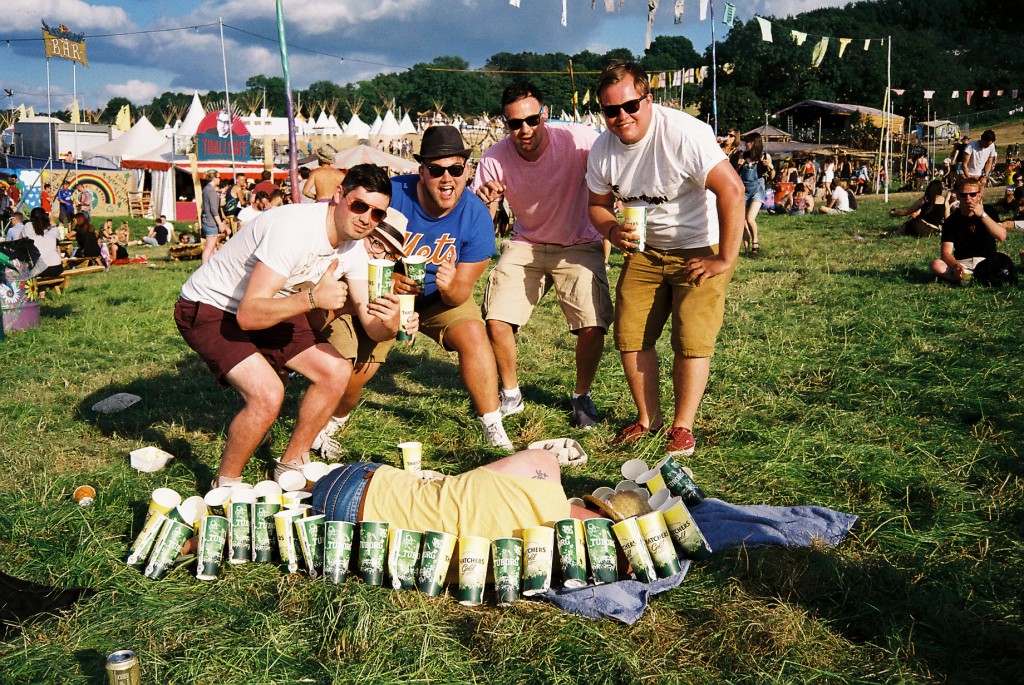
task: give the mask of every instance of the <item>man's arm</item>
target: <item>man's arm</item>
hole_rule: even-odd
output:
[[[315,180],[316,169],[310,173],[302,187],[302,195],[312,199],[316,199]]]
[[[629,253],[637,249],[639,236],[632,232],[627,232],[617,220],[614,213],[614,197],[612,193],[600,194],[589,191],[588,212],[592,224],[604,238],[608,239],[613,245],[625,253]]]
[[[391,294],[378,298],[370,304],[368,292],[368,280],[347,280],[348,286],[348,296],[344,309],[344,313],[350,313],[357,318],[368,335],[377,342],[393,339],[397,334],[400,324],[400,311],[397,297]]]
[[[448,306],[455,307],[461,305],[471,297],[474,286],[489,264],[490,260],[468,263],[462,262],[454,265],[448,260],[441,263],[436,273],[435,280],[441,298]]]
[[[244,330],[260,330],[268,328],[299,314],[304,314],[316,308],[329,309],[339,309],[344,305],[347,288],[346,284],[334,278],[334,272],[337,267],[336,258],[312,291],[305,291],[284,297],[275,297],[287,280],[284,275],[279,274],[261,261],[256,262],[236,314],[238,325]]]
[[[991,155],[986,162],[982,172],[982,179],[986,187],[989,183],[989,176],[991,171],[994,166],[996,158],[996,155]]]
[[[724,272],[733,266],[738,256],[741,243],[744,223],[745,195],[743,184],[727,160],[722,160],[708,173],[704,187],[715,195],[719,222],[719,254],[714,256],[689,259],[686,266],[686,273],[689,281],[699,286],[708,278]]]
[[[940,258],[953,272],[963,276],[963,269],[956,260],[953,253],[954,245],[952,242],[942,242],[940,248]]]

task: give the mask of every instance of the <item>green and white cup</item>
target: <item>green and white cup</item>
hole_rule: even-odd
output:
[[[672,456],[667,456],[654,467],[660,471],[666,486],[673,494],[680,497],[685,505],[694,506],[701,503],[707,496],[701,489],[676,461]]]
[[[612,531],[612,520],[605,518],[594,518],[583,521],[587,550],[591,571],[595,585],[614,582],[618,579],[616,549]]]
[[[663,505],[662,510],[665,520],[679,556],[685,559],[701,560],[711,555],[712,550],[699,529],[686,506],[679,497],[673,497]]]
[[[523,542],[521,538],[510,537],[493,540],[491,544],[495,591],[499,606],[508,606],[518,600],[520,594],[523,556]]]
[[[166,519],[161,529],[160,535],[154,545],[152,554],[144,571],[145,576],[154,580],[160,580],[168,574],[184,544],[193,536],[193,530],[190,525],[170,519]]]
[[[317,578],[323,571],[323,557],[324,545],[323,540],[325,533],[326,517],[322,514],[294,519],[299,545],[305,565],[311,578]]]
[[[287,569],[289,573],[296,573],[299,569],[299,562],[301,555],[295,523],[304,517],[305,513],[303,510],[290,509],[280,511],[274,515],[274,520],[281,562]]]
[[[276,481],[270,480],[266,480],[256,483],[253,487],[253,491],[256,496],[256,503],[260,502],[282,504],[281,498],[283,491],[282,487]]]
[[[222,567],[228,532],[228,518],[217,515],[209,515],[204,517],[200,525],[197,558],[196,579],[205,581],[216,580]]]
[[[251,523],[252,530],[251,541],[251,560],[260,563],[269,563],[273,561],[277,535],[274,517],[282,508],[280,502],[265,502],[257,501],[252,504]]]
[[[638,253],[644,251],[646,244],[647,206],[625,206],[623,209],[623,229],[638,235],[638,243],[636,249]]]
[[[439,531],[426,531],[423,536],[422,547],[417,582],[418,589],[429,596],[437,596],[442,592],[458,537],[450,533]]]
[[[400,528],[390,528],[388,534],[389,540],[388,567],[392,588],[398,590],[409,590],[416,587],[417,569],[420,553],[420,547],[422,536],[422,532]]]
[[[140,571],[144,569],[146,561],[159,534],[166,516],[183,501],[180,494],[169,488],[157,488],[152,494],[144,525],[131,546],[126,565]]]
[[[353,545],[355,525],[346,521],[327,521],[324,530],[323,570],[326,577],[336,584],[343,582],[347,574]]]
[[[223,486],[210,490],[204,497],[204,501],[210,513],[214,515],[222,516],[226,516],[226,504],[231,498],[232,488]]]
[[[415,473],[419,473],[422,469],[422,442],[409,441],[396,445],[400,452],[402,465],[405,470]]]
[[[630,517],[612,525],[612,530],[633,570],[636,576],[640,581],[648,583],[654,581],[657,577],[653,561],[639,529],[636,517]]]
[[[397,297],[399,301],[400,313],[400,326],[396,339],[399,341],[408,341],[412,339],[412,335],[407,332],[407,327],[415,311],[415,303],[416,295],[412,294],[398,294]]]
[[[550,586],[554,547],[554,529],[546,526],[536,526],[528,528],[523,531],[523,573],[522,594],[527,597],[546,593]]]
[[[389,526],[387,522],[377,521],[362,521],[359,525],[358,558],[358,574],[365,584],[379,586],[383,584]]]
[[[584,587],[586,583],[586,566],[584,528],[580,520],[569,518],[557,521],[555,525],[555,531],[559,557],[559,563],[561,568],[564,588],[569,589]]]
[[[637,518],[637,524],[654,564],[656,574],[661,578],[670,577],[680,571],[679,560],[674,548],[673,542],[663,515],[661,511],[654,511]]]
[[[458,541],[459,555],[459,586],[457,597],[458,602],[465,606],[479,606],[482,602],[487,575],[490,539],[476,536],[460,537]]]
[[[369,299],[371,302],[380,297],[392,293],[393,272],[394,262],[389,260],[375,259],[368,260],[368,289]]]
[[[229,538],[230,550],[228,562],[234,565],[249,563],[252,558],[252,509],[256,496],[253,489],[232,491],[232,499],[228,502],[227,515],[229,522]]]
[[[415,281],[421,294],[425,288],[426,266],[427,257],[416,255],[411,255],[402,258],[405,268],[405,275],[409,278]]]

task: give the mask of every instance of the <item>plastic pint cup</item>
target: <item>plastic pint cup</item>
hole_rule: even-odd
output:
[[[415,281],[421,293],[423,292],[425,286],[426,264],[426,256],[410,255],[402,259],[405,269],[405,275],[409,278]]]
[[[523,551],[523,541],[518,538],[511,537],[497,539],[491,542],[495,588],[499,606],[508,606],[520,597]]]
[[[712,550],[697,526],[686,506],[679,498],[673,498],[674,501],[667,502],[663,514],[671,536],[680,556],[685,559],[701,560],[710,556]]]
[[[186,541],[192,537],[193,531],[191,526],[171,519],[165,519],[159,536],[153,548],[153,552],[144,571],[145,576],[154,580],[159,580],[166,576]]]
[[[490,539],[482,537],[468,536],[459,538],[458,544],[459,550],[459,586],[457,597],[458,602],[465,606],[479,606],[482,602],[487,573]]]
[[[296,491],[306,487],[306,478],[301,472],[295,471],[285,471],[278,476],[277,481],[284,492]]]
[[[652,582],[657,576],[653,562],[641,534],[635,517],[631,517],[612,525],[612,529],[625,555],[638,579],[643,582]]]
[[[635,481],[650,468],[646,464],[642,459],[630,459],[623,464],[620,471],[624,479],[631,481]]]
[[[408,471],[415,473],[420,473],[422,465],[422,442],[404,442],[397,445],[400,451],[402,460],[403,468]]]
[[[329,469],[328,465],[323,462],[310,462],[302,466],[302,473],[306,480],[305,486],[311,488],[315,485],[318,480],[328,473]]]
[[[388,534],[389,541],[388,568],[391,579],[392,588],[398,590],[409,590],[416,586],[416,576],[422,533],[418,531],[398,528],[390,528]]]
[[[383,295],[392,293],[392,283],[394,262],[388,260],[372,259],[368,261],[368,289],[369,299],[371,302]]]
[[[252,506],[257,498],[252,489],[246,490],[234,491],[227,508],[227,517],[229,521],[229,538],[230,550],[228,562],[233,565],[248,563],[252,557]]]
[[[440,594],[443,588],[457,540],[455,535],[439,531],[428,531],[424,533],[419,569],[417,576],[417,588],[429,596],[436,596]]]
[[[355,526],[351,523],[346,521],[326,521],[324,533],[323,568],[324,575],[334,583],[339,584],[344,581],[348,570],[352,550]]]
[[[304,562],[311,578],[317,578],[323,570],[323,540],[326,520],[323,514],[311,516],[294,518],[294,522],[300,548]]]
[[[295,527],[295,522],[304,517],[305,511],[296,509],[282,510],[273,516],[274,520],[281,562],[287,569],[289,573],[296,573],[299,568],[299,560],[301,553]]]
[[[707,496],[675,460],[672,456],[668,456],[655,466],[660,472],[666,485],[673,495],[678,495],[687,506],[694,506],[701,503]]]
[[[554,529],[546,526],[537,526],[528,528],[523,531],[523,572],[522,595],[531,596],[545,593],[550,587],[551,573],[553,560],[554,534]]]
[[[142,529],[131,546],[131,552],[127,561],[127,565],[141,571],[163,524],[164,517],[182,502],[181,496],[175,491],[169,488],[159,488],[153,491],[147,514],[147,517]]]
[[[647,206],[625,206],[623,209],[623,229],[628,232],[638,234],[636,251],[641,252],[645,249],[646,243],[647,211]]]
[[[672,576],[680,571],[679,561],[663,515],[660,511],[655,511],[637,518],[638,527],[653,561],[656,574],[662,578]]]
[[[586,564],[584,534],[584,529],[581,520],[569,518],[557,521],[555,525],[556,538],[563,581],[563,587],[569,589],[582,587],[586,586]]]
[[[379,586],[383,584],[388,532],[388,523],[377,521],[362,521],[359,525],[358,560],[358,574],[365,584]]]
[[[251,560],[260,563],[273,562],[276,536],[276,527],[273,516],[282,509],[280,502],[264,502],[258,501],[252,504],[251,523],[252,530],[251,543]]]
[[[283,493],[282,496],[283,509],[293,509],[300,508],[301,505],[309,503],[305,501],[311,499],[311,493],[303,490],[299,490],[297,491],[291,491]]]
[[[209,515],[203,518],[200,525],[196,576],[197,580],[216,580],[222,566],[228,531],[228,518],[217,515]]]
[[[614,539],[612,535],[612,520],[605,518],[593,518],[584,521],[586,544],[592,574],[595,584],[615,582],[618,578],[617,569],[617,558]]]
[[[218,487],[209,491],[204,497],[204,501],[211,514],[221,516],[225,516],[225,508],[226,504],[230,499],[232,491],[230,487]]]
[[[415,301],[416,295],[412,294],[399,294],[398,297],[400,309],[400,327],[396,339],[399,341],[409,341],[413,337],[407,332],[406,327],[412,317],[415,310]]]
[[[645,486],[652,495],[667,487],[660,471],[656,469],[651,469],[638,477],[636,481],[639,485]]]

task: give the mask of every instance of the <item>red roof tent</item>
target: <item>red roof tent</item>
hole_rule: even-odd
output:
[[[209,169],[216,169],[222,176],[231,177],[233,171],[237,174],[244,174],[246,178],[259,180],[264,169],[264,164],[256,162],[236,162],[232,171],[231,160],[217,160],[211,161],[198,162],[197,167],[201,176]],[[186,159],[176,159],[172,162],[167,160],[149,159],[122,159],[121,164],[122,168],[144,169],[155,171],[166,171],[173,166],[178,169],[187,173],[191,173],[191,165]],[[275,179],[284,179],[288,177],[288,170],[275,168],[271,170]]]

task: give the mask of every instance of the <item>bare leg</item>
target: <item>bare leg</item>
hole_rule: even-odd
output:
[[[461,377],[476,411],[479,417],[499,409],[498,390],[498,376],[494,354],[488,339],[486,329],[482,322],[470,321],[458,325],[447,331],[443,339],[445,345],[458,354]]]
[[[340,401],[333,412],[333,416],[340,418],[348,416],[359,402],[363,388],[376,373],[381,366],[381,362],[367,362],[356,365],[350,377]]]
[[[558,460],[556,455],[546,450],[522,450],[521,451],[482,467],[508,476],[546,480],[560,482],[560,474]]]
[[[517,364],[517,348],[513,328],[509,323],[494,319],[490,319],[486,321],[487,331],[492,347],[502,388],[514,389],[518,387]]]
[[[637,407],[637,421],[642,425],[648,428],[658,428],[662,422],[659,393],[659,371],[657,354],[654,348],[635,352],[621,352],[621,358],[622,364],[630,390],[632,396]]]
[[[704,393],[709,375],[710,365],[710,357],[687,357],[676,355],[674,359],[673,370],[673,381],[675,400],[675,412],[672,427],[684,427],[691,430],[699,405]]]
[[[202,255],[202,263],[206,263],[216,250],[218,242],[219,235],[205,237],[204,249]]]
[[[265,434],[276,420],[284,398],[284,386],[276,372],[260,354],[253,354],[241,362],[228,372],[225,377],[228,383],[242,395],[245,405],[230,423],[218,475],[229,479],[240,477],[245,466]]]
[[[585,394],[589,392],[598,368],[603,351],[605,332],[602,327],[587,327],[576,331],[576,343],[575,347],[576,365],[576,378],[575,393],[580,394]]]
[[[760,201],[755,201],[748,204],[746,215],[746,230],[749,234],[752,250],[759,247],[758,225],[756,219],[761,206]]]
[[[340,357],[334,348],[326,344],[320,344],[304,351],[290,360],[287,366],[305,376],[310,383],[301,402],[294,431],[281,461],[285,463],[301,463],[306,460],[310,448],[319,431],[325,426],[338,402],[351,374],[351,365],[349,361]]]
[[[612,249],[612,245],[611,241],[607,239],[603,239],[604,262],[607,266],[609,263]]]

